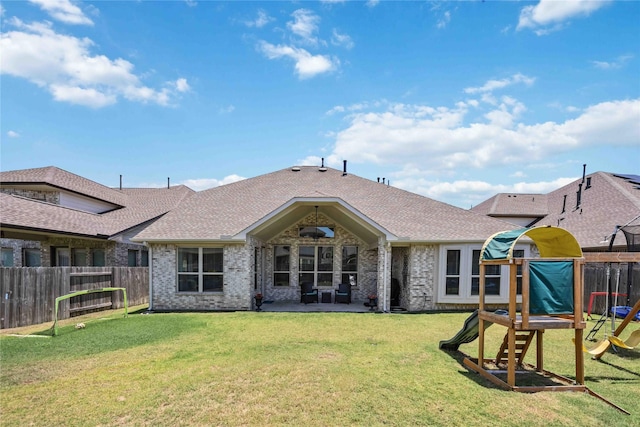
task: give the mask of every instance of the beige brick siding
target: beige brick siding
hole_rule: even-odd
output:
[[[434,245],[427,245],[417,246],[410,247],[410,277],[408,290],[409,298],[409,306],[406,308],[410,311],[432,310],[435,306],[435,286],[437,274],[436,268],[437,260],[438,246]]]
[[[381,274],[377,269],[379,248],[369,248],[364,242],[331,219],[322,215],[318,217],[319,225],[334,227],[335,235],[333,239],[323,239],[317,242],[310,238],[298,238],[298,227],[315,223],[315,213],[302,219],[284,230],[267,243],[250,236],[245,244],[223,244],[224,278],[223,292],[215,293],[178,293],[176,265],[177,246],[170,244],[151,244],[152,310],[251,310],[254,304],[253,297],[257,292],[263,293],[266,300],[300,301],[300,294],[298,280],[298,247],[306,245],[334,246],[333,273],[333,285],[319,288],[320,292],[332,292],[341,280],[342,254],[342,246],[358,246],[358,275],[357,286],[352,289],[352,298],[355,303],[363,303],[369,293],[378,293],[377,287],[382,283]],[[290,286],[273,286],[273,254],[275,245],[287,245],[291,246],[290,263]],[[254,267],[257,262],[257,289],[255,290]],[[388,262],[388,272],[392,266]],[[257,248],[257,260],[255,256]]]
[[[176,267],[177,245],[151,245],[152,253],[151,269],[152,273],[152,310],[247,310],[251,308],[251,265],[252,247],[245,245],[225,245],[223,255],[223,269],[224,279],[222,292],[200,293],[178,293],[177,288],[177,276]]]
[[[265,299],[295,301],[300,299],[298,262],[299,246],[330,246],[334,247],[333,268],[333,285],[328,287],[320,287],[319,292],[332,292],[341,281],[342,267],[342,246],[358,246],[358,267],[357,286],[352,289],[352,301],[363,302],[369,293],[375,292],[377,275],[376,269],[377,259],[377,250],[368,248],[364,242],[330,218],[322,214],[318,214],[318,226],[334,227],[334,239],[320,239],[316,242],[313,238],[302,238],[298,237],[300,226],[307,226],[315,224],[315,214],[310,214],[281,232],[267,243],[265,248],[266,252],[264,289]],[[287,245],[291,246],[290,265],[290,286],[273,286],[273,248],[277,245]]]

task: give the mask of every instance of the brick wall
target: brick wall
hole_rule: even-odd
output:
[[[265,299],[296,301],[300,299],[298,259],[299,251],[299,246],[330,246],[334,247],[333,268],[333,285],[319,288],[319,292],[333,292],[341,281],[342,269],[342,246],[358,246],[358,267],[357,286],[352,288],[352,301],[364,301],[369,293],[376,293],[377,267],[378,250],[369,250],[364,241],[363,241],[336,222],[322,214],[318,214],[318,226],[334,227],[334,238],[328,239],[320,239],[316,241],[312,238],[299,238],[299,227],[312,225],[316,223],[315,212],[296,222],[266,243],[265,282]],[[290,286],[273,286],[273,269],[274,265],[273,256],[275,245],[287,245],[291,247],[290,260]]]
[[[299,301],[300,297],[298,278],[298,247],[306,245],[334,246],[333,273],[333,285],[318,290],[332,293],[341,280],[342,254],[342,246],[358,246],[358,281],[352,292],[352,300],[357,301],[364,301],[369,293],[377,293],[378,282],[382,284],[377,266],[379,249],[369,249],[364,242],[331,219],[322,215],[318,215],[318,223],[324,226],[334,227],[335,236],[331,239],[322,239],[317,242],[310,238],[298,238],[299,227],[315,223],[315,213],[291,225],[268,242],[263,242],[250,236],[244,244],[224,244],[224,284],[222,292],[202,293],[178,293],[176,265],[177,246],[166,244],[155,244],[151,245],[152,309],[157,310],[247,310],[252,309],[254,293],[263,292],[265,299],[293,301]],[[273,286],[273,254],[275,245],[289,245],[291,249],[290,256],[290,286]],[[255,290],[254,267],[257,262],[258,288]],[[390,262],[388,266],[389,272],[391,267]]]
[[[151,248],[152,299],[151,304],[153,310],[213,310],[251,310],[252,286],[252,268],[253,246],[249,243],[247,244],[224,245],[223,266],[224,281],[222,292],[208,292],[204,293],[194,292],[178,292],[176,266],[177,246],[153,244]]]
[[[0,239],[0,246],[13,249],[14,263],[14,267],[23,267],[23,249],[28,248],[33,248],[40,249],[41,261],[41,266],[46,267],[52,266],[52,248],[68,248],[70,251],[72,265],[80,264],[73,258],[75,255],[73,249],[86,249],[86,258],[83,263],[88,266],[92,266],[91,249],[105,249],[105,262],[106,266],[113,266],[124,267],[128,266],[128,250],[132,249],[137,251],[137,266],[142,266],[142,252],[147,250],[144,246],[137,244],[118,243],[113,241],[83,239],[71,237],[49,237],[42,241],[37,241],[14,239]]]

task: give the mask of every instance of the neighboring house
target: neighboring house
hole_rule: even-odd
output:
[[[525,227],[531,226],[547,215],[548,209],[547,194],[501,193],[499,193],[471,209],[472,211],[500,219]]]
[[[640,176],[636,175],[594,172],[547,194],[499,194],[474,207],[472,211],[499,218],[521,225],[530,220],[529,225],[550,225],[564,228],[574,235],[584,251],[607,251],[617,226],[627,226],[626,229],[640,225]],[[624,251],[628,248],[623,232],[618,232],[614,240],[612,250]]]
[[[345,161],[344,170],[306,166],[289,168],[200,192],[185,200],[176,208],[146,228],[132,239],[149,246],[151,283],[150,308],[156,310],[251,310],[254,294],[262,293],[267,301],[300,301],[300,283],[311,282],[322,293],[333,293],[340,283],[351,283],[352,299],[360,304],[372,293],[379,297],[378,308],[387,311],[397,306],[412,311],[457,308],[478,306],[478,258],[483,242],[496,232],[518,228],[511,224],[347,173]],[[499,268],[488,271],[487,302],[504,304],[508,299],[506,286],[508,272]],[[529,255],[530,247],[526,245],[519,248],[520,255]]]
[[[131,237],[196,192],[182,185],[168,188],[118,189],[110,188],[55,167],[45,167],[32,169],[0,172],[0,223],[2,255],[2,266],[28,267],[35,266],[148,266],[148,251],[142,244],[130,241]]]

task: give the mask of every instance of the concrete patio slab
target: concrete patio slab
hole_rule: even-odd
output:
[[[306,304],[295,301],[275,301],[271,302],[265,302],[261,307],[261,311],[266,312],[350,312],[354,313],[377,312],[377,308],[375,311],[370,311],[370,307],[364,306],[364,301],[355,301],[350,304],[338,303],[310,303]]]

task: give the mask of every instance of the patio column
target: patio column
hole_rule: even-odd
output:
[[[378,309],[384,312],[388,312],[390,304],[390,293],[391,271],[391,245],[382,235],[378,240],[378,272],[377,276],[378,278],[377,285],[378,305]]]

